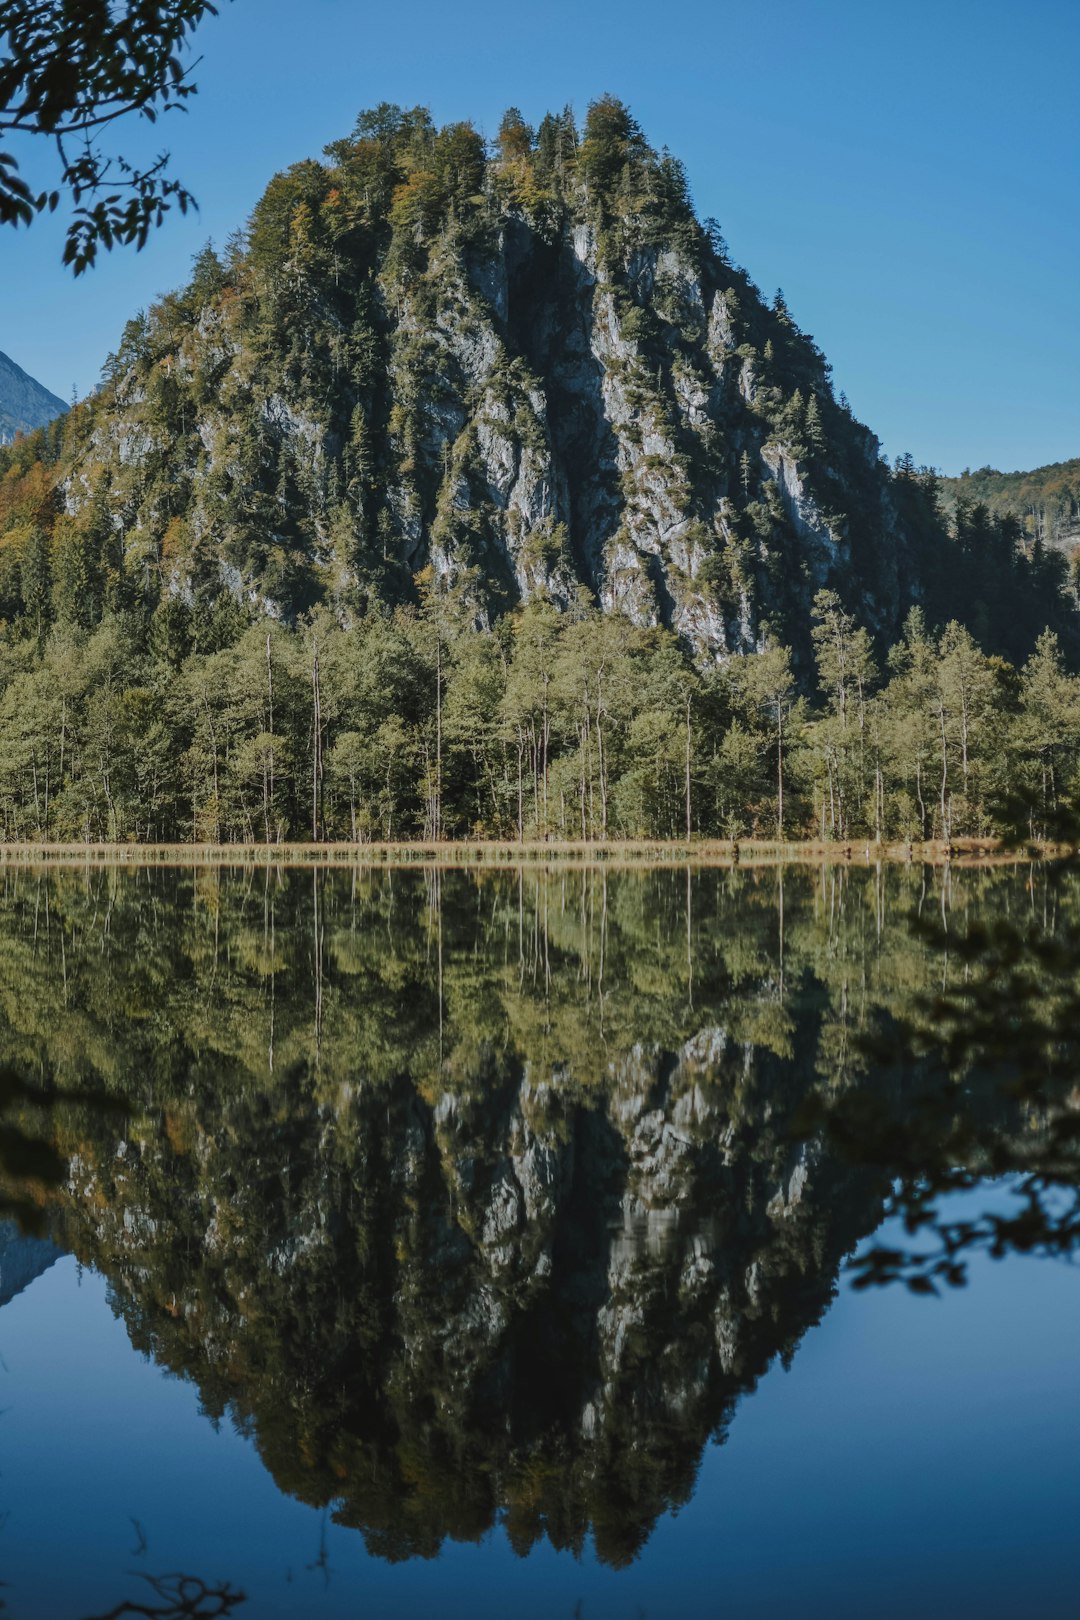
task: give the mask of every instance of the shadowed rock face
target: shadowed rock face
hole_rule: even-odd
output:
[[[777,1357],[787,1361],[832,1299],[844,1254],[877,1225],[893,1175],[878,1134],[863,1160],[804,1118],[808,1107],[847,1098],[905,1111],[925,1064],[871,1071],[859,1037],[892,1030],[914,992],[941,984],[940,956],[886,916],[919,899],[917,873],[682,874],[240,873],[12,877],[0,895],[3,1049],[65,1088],[51,1131],[68,1164],[68,1186],[52,1200],[66,1244],[105,1274],[134,1344],[197,1385],[206,1410],[249,1433],[281,1488],[332,1511],[385,1557],[434,1556],[446,1537],[475,1538],[500,1521],[519,1552],[541,1537],[576,1548],[590,1532],[602,1559],[631,1560],[660,1514],[689,1499],[704,1444],[723,1437],[739,1402]],[[956,879],[950,903],[993,907],[1017,877]],[[1000,1140],[1018,1132],[1014,1111],[996,1103]],[[101,1110],[102,1096],[127,1097],[127,1118]]]

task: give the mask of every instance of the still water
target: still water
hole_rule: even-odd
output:
[[[985,873],[848,868],[747,871],[10,871],[0,878],[0,1096],[9,1203],[37,1216],[36,1236],[0,1226],[0,1596],[14,1620],[78,1620],[110,1614],[634,1619],[691,1616],[1076,1616],[1080,1589],[1080,1273],[1039,1250],[1068,1246],[1072,1135],[1055,1129],[1077,1107],[1071,1046],[1076,882],[1027,867]],[[1038,997],[1021,995],[994,955],[993,931],[1038,943]],[[1003,1228],[1025,1176],[1049,1185],[1042,1228]],[[910,1232],[888,1204],[900,1184],[935,1215]],[[853,1287],[871,1249],[877,1286]]]

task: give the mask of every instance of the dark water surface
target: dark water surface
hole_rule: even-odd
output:
[[[642,1616],[1074,1617],[1080,1608],[1080,1274],[1073,1265],[977,1241],[987,1211],[1008,1213],[1035,1162],[1067,1187],[1072,1163],[1053,1126],[1078,1103],[1075,1082],[1043,1095],[1017,1089],[1015,1046],[971,1057],[935,1047],[959,996],[1017,1021],[964,942],[991,924],[1063,942],[1080,912],[1078,884],[1025,867],[992,872],[850,869],[616,872],[113,871],[0,873],[0,1127],[10,1201],[39,1212],[36,1237],[0,1225],[0,1597],[15,1620],[76,1620],[113,1613],[635,1620]],[[950,1263],[967,1267],[967,1285],[922,1298],[924,1263],[947,1227],[976,1236]],[[884,1216],[898,1177],[951,1190],[920,1232]],[[1076,978],[1070,956],[1045,960],[1034,1005],[1054,1015]],[[856,1291],[849,1259],[890,1249],[897,1282]],[[1038,1058],[1053,1077],[1063,1055],[1056,1040]]]

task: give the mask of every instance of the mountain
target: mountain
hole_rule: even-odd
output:
[[[5,838],[269,843],[289,839],[724,837],[942,838],[989,836],[1018,803],[1029,835],[1048,828],[1080,775],[1080,707],[1068,665],[1080,662],[1080,624],[1061,555],[1028,542],[1016,518],[961,504],[948,522],[937,475],[904,459],[892,469],[832,384],[828,363],[778,293],[769,303],[731,259],[716,226],[697,222],[680,165],[650,147],[624,106],[605,97],[579,130],[568,111],[530,128],[511,111],[490,148],[469,124],[436,129],[427,112],[384,106],[362,115],[352,135],[275,178],[227,253],[200,252],[190,283],[127,324],[94,397],[0,453],[0,812]]]
[[[955,513],[959,505],[984,505],[993,518],[1011,517],[1019,521],[1027,539],[1061,552],[1070,558],[1080,547],[1080,461],[1080,457],[1025,472],[1002,473],[988,466],[973,471],[967,470],[959,477],[941,479],[941,490],[946,510]]]
[[[64,1252],[49,1240],[24,1234],[15,1221],[1,1220],[0,1225],[0,1308],[18,1295],[58,1260]]]
[[[0,446],[12,443],[17,434],[26,434],[47,424],[68,410],[63,401],[26,373],[6,355],[0,351]]]
[[[490,149],[469,124],[436,128],[426,110],[382,106],[361,116],[352,135],[276,177],[223,260],[207,247],[189,284],[128,324],[97,396],[73,415],[43,460],[55,468],[56,499],[90,553],[75,564],[56,547],[56,565],[88,574],[78,591],[85,615],[120,597],[149,611],[170,597],[209,615],[223,599],[289,624],[323,600],[346,622],[375,603],[414,602],[426,578],[483,624],[539,594],[564,610],[584,598],[644,625],[668,626],[705,662],[754,649],[769,630],[807,660],[812,597],[827,585],[880,640],[895,639],[910,605],[921,602],[932,622],[978,621],[994,649],[1020,658],[1059,608],[1057,574],[1046,578],[1010,542],[989,541],[977,572],[950,538],[937,507],[935,480],[906,464],[891,472],[875,438],[834,391],[827,361],[778,295],[769,303],[731,259],[716,226],[695,219],[682,166],[653,150],[619,101],[594,102],[581,132],[567,111],[531,129],[511,110]],[[25,597],[8,603],[8,618],[26,611]]]

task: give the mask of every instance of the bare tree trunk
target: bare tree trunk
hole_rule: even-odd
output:
[[[40,841],[42,834],[42,827],[39,798],[36,750],[32,757],[33,786],[37,835]]]
[[[522,731],[519,726],[517,738],[517,769],[518,839],[519,843],[523,842],[523,769],[524,739]]]
[[[318,841],[320,833],[321,790],[323,769],[322,764],[322,734],[320,674],[317,646],[313,653],[312,679],[313,707],[313,766],[312,789],[312,841]]]
[[[598,674],[598,683],[596,717],[599,781],[601,800],[601,829],[602,839],[606,841],[608,828],[608,802],[606,768],[603,733],[601,721],[602,707],[602,669]]]
[[[433,821],[433,831],[435,840],[441,839],[442,835],[442,645],[441,632],[437,627],[436,636],[436,648],[437,652],[436,667],[436,751],[435,798]]]
[[[269,755],[269,770],[268,793],[264,769],[264,790],[265,800],[264,813],[266,842],[270,844],[270,822],[269,811],[274,799],[274,748],[271,740]],[[274,733],[273,690],[273,679],[271,649],[271,637],[268,632],[266,639],[266,654],[268,685],[268,706],[269,734],[272,740]]]
[[[942,774],[940,792],[940,803],[942,823],[942,837],[947,843],[950,836],[947,793],[948,787],[948,774],[947,741],[944,706],[939,702],[939,718],[942,747]]]
[[[550,719],[548,709],[548,689],[549,679],[546,669],[543,674],[542,739],[543,758],[542,765],[544,837],[549,837],[549,796],[548,763],[550,736]]]
[[[691,765],[692,752],[691,731],[691,698],[688,691],[686,698],[686,746],[685,769],[685,809],[686,837],[689,842],[692,835]]]
[[[777,821],[778,841],[783,842],[783,792],[784,788],[783,765],[783,742],[782,703],[779,699],[777,703],[778,741],[778,806]]]
[[[216,733],[209,704],[204,691],[203,698],[211,744],[212,756],[212,769],[215,821],[215,843],[221,844],[220,800],[219,785],[218,755]]]

